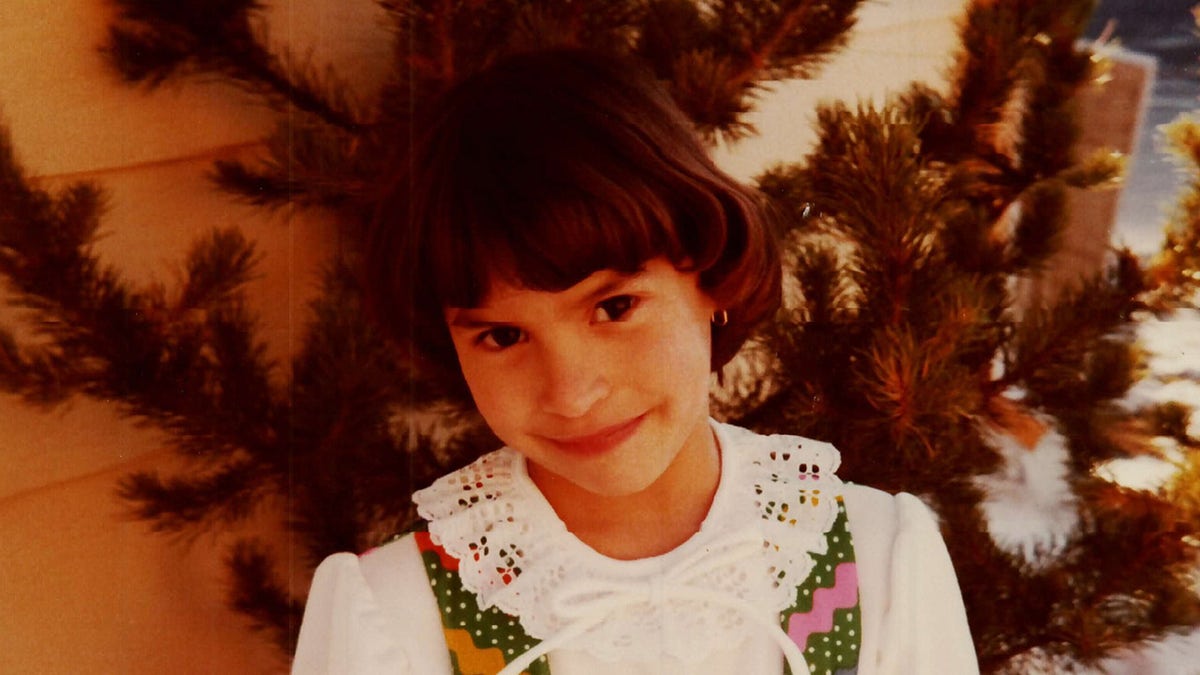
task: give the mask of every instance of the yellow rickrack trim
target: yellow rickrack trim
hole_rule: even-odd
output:
[[[492,675],[503,669],[506,664],[501,650],[497,647],[481,648],[477,647],[473,641],[469,632],[464,629],[452,629],[446,628],[444,632],[447,646],[456,658],[459,670],[464,675]]]

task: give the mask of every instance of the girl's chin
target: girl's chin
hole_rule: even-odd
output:
[[[665,467],[660,471],[656,471],[649,467],[637,472],[622,471],[612,474],[599,467],[564,467],[558,470],[531,461],[529,465],[530,476],[543,492],[549,491],[560,492],[564,488],[574,492],[585,493],[579,496],[588,496],[600,499],[615,499],[635,495],[649,489],[665,472]]]

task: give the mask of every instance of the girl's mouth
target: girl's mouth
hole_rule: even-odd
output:
[[[635,434],[645,418],[645,413],[624,422],[601,429],[595,432],[577,436],[559,438],[547,437],[550,442],[560,450],[575,455],[596,455],[605,453],[619,445]]]

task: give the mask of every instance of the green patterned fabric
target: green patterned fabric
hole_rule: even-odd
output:
[[[455,675],[494,675],[512,660],[537,645],[539,641],[528,636],[515,618],[495,608],[481,609],[474,594],[465,589],[457,572],[458,562],[433,543],[426,531],[417,531],[415,535],[432,589],[439,605],[446,641]],[[528,675],[551,675],[547,659],[544,655],[524,672]]]
[[[837,520],[826,535],[828,548],[824,554],[814,554],[812,571],[798,588],[794,605],[782,614],[781,626],[801,648],[811,673],[819,675],[850,675],[857,672],[861,639],[861,615],[859,604],[856,561],[844,503],[839,499]]]

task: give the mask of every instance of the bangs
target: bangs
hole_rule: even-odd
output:
[[[432,244],[435,288],[443,306],[476,307],[484,301],[494,281],[532,290],[557,291],[568,289],[597,271],[608,269],[629,273],[639,270],[648,259],[665,256],[678,266],[686,257],[675,240],[672,217],[659,205],[635,203],[631,198],[611,200],[590,199],[566,194],[552,201],[508,193],[497,195],[495,201],[478,199],[454,219],[455,228],[443,228]],[[570,186],[558,186],[561,192],[571,193]]]
[[[562,119],[539,123],[539,138],[555,138],[553,151],[545,151],[509,126],[502,138],[465,139],[458,162],[448,173],[454,178],[441,182],[442,195],[424,195],[444,207],[426,223],[431,281],[440,304],[452,307],[480,306],[495,281],[533,290],[562,291],[600,270],[636,273],[648,260],[664,257],[678,268],[702,271],[713,265],[726,245],[724,208],[699,181],[676,172],[656,172],[652,150],[626,138],[621,142],[569,134],[570,129],[591,128],[588,124],[564,124]]]

